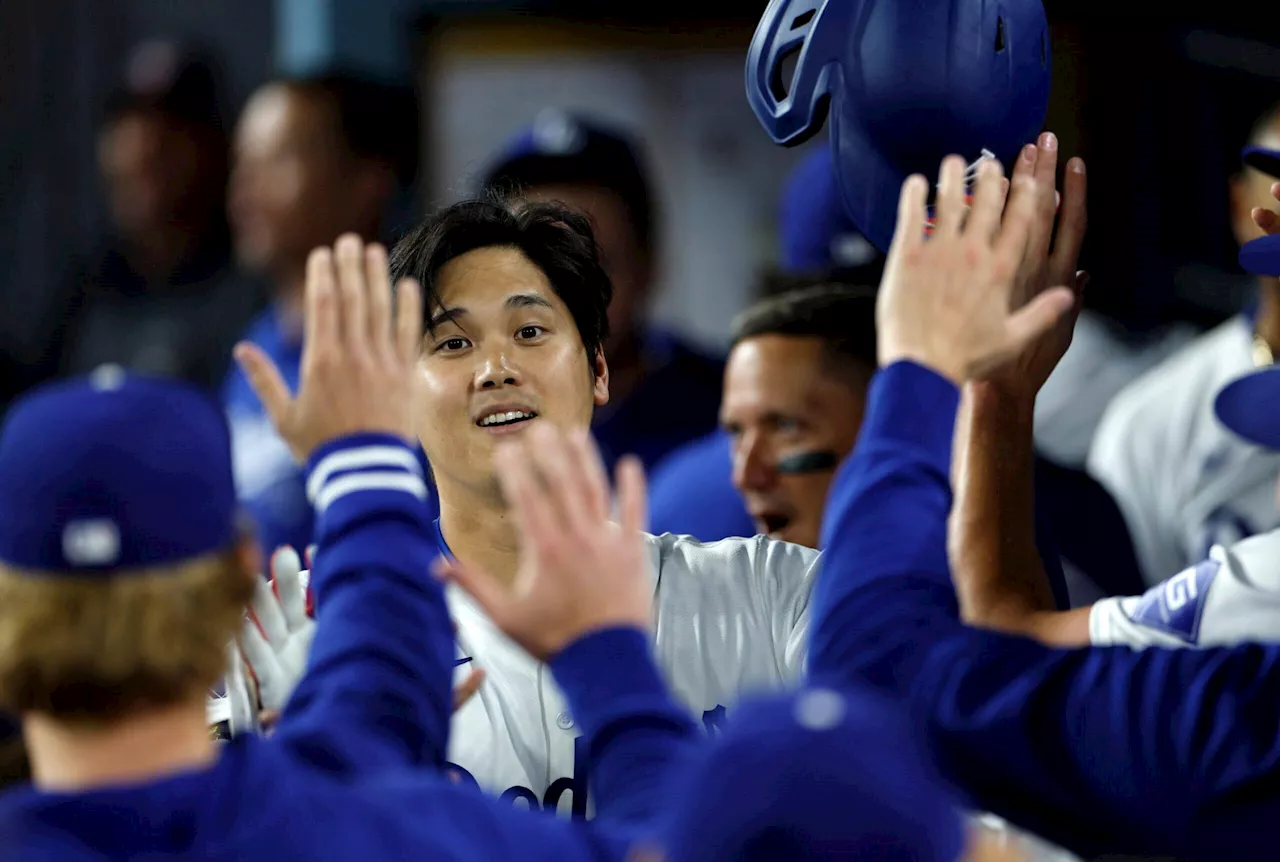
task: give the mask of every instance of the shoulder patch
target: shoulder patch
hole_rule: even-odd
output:
[[[1209,588],[1222,565],[1218,560],[1208,559],[1186,569],[1163,583],[1149,589],[1141,598],[1129,617],[1134,623],[1172,635],[1190,644],[1197,643],[1203,611]]]

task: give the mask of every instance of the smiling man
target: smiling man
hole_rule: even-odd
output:
[[[720,422],[731,439],[734,484],[742,496],[760,534],[817,548],[827,491],[839,463],[852,450],[860,427],[868,385],[876,370],[875,289],[838,285],[818,285],[788,292],[756,304],[735,321]]]
[[[493,455],[498,442],[548,422],[559,429],[586,433],[596,409],[610,400],[610,377],[603,349],[609,335],[608,310],[612,289],[586,218],[558,204],[484,199],[461,202],[432,216],[398,243],[389,262],[395,280],[412,275],[424,286],[425,329],[415,394],[420,440],[432,467],[440,505],[437,540],[440,552],[520,588],[518,527],[502,494]],[[777,688],[801,678],[808,603],[818,557],[814,550],[761,537],[703,545],[687,537],[645,535],[645,547],[655,584],[656,656],[677,696],[711,727],[736,703],[740,690]],[[585,815],[589,807],[582,733],[547,668],[509,640],[461,589],[450,589],[449,600],[460,649],[460,678],[473,663],[487,671],[486,683],[455,716],[449,755],[460,776],[521,806]]]

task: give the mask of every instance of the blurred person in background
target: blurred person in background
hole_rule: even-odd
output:
[[[556,110],[546,110],[516,136],[485,171],[481,185],[488,190],[518,193],[531,200],[560,202],[590,217],[605,269],[613,285],[613,298],[608,310],[611,334],[604,348],[610,371],[610,403],[597,410],[591,427],[609,466],[624,454],[637,454],[648,469],[671,450],[716,428],[724,361],[707,355],[672,332],[662,330],[645,320],[656,281],[659,218],[650,180],[635,143],[623,132]]]
[[[1088,456],[1087,469],[1116,499],[1128,525],[1146,585],[1154,585],[1206,557],[1214,545],[1230,546],[1242,539],[1280,525],[1275,489],[1280,470],[1280,454],[1255,446],[1234,435],[1214,416],[1214,400],[1224,385],[1253,369],[1273,365],[1273,352],[1280,348],[1280,280],[1259,276],[1257,303],[1195,340],[1121,390],[1103,416]],[[1269,188],[1280,173],[1280,108],[1278,104],[1258,119],[1250,134],[1241,171],[1229,182],[1232,228],[1241,245],[1263,234],[1252,218],[1253,208],[1274,205]]]
[[[875,289],[835,285],[818,285],[765,299],[745,312],[734,324],[733,344],[727,365],[720,424],[731,443],[733,485],[746,503],[757,533],[817,548],[827,491],[836,469],[856,443],[869,383],[876,370]]]
[[[381,239],[396,196],[413,185],[418,171],[418,105],[411,88],[402,88],[343,73],[306,78],[273,80],[255,91],[244,108],[235,133],[228,205],[236,254],[241,266],[269,281],[271,304],[240,335],[267,351],[291,386],[297,385],[303,346],[303,290],[307,257],[314,248],[331,244],[343,233],[352,232],[369,241]],[[286,544],[303,549],[311,543],[313,514],[306,497],[302,473],[238,367],[227,378],[222,394],[232,428],[237,487],[267,550]]]
[[[826,284],[877,285],[884,258],[850,221],[836,188],[834,167],[829,146],[819,145],[803,158],[788,179],[779,206],[778,230],[781,240],[779,269],[765,278],[763,292],[766,296]],[[655,467],[650,478],[651,527],[655,533],[689,534],[706,543],[728,537],[756,535],[757,527],[733,481],[733,442],[726,430],[721,428],[672,452]]]
[[[67,312],[59,369],[66,374],[82,373],[107,362],[140,371],[177,376],[213,390],[229,370],[231,346],[261,304],[261,292],[234,272],[224,203],[227,178],[227,146],[216,70],[208,59],[164,41],[140,45],[129,62],[124,85],[110,98],[97,139],[98,163],[106,193],[111,227],[89,259],[77,268],[64,293]]]

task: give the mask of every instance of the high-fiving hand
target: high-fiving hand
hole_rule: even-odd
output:
[[[610,520],[610,488],[597,448],[585,431],[567,435],[544,422],[537,422],[517,442],[504,445],[495,452],[496,470],[520,536],[520,561],[515,581],[509,589],[488,573],[460,561],[440,559],[438,574],[454,580],[472,596],[495,624],[536,659],[548,660],[578,638],[591,632],[615,626],[652,628],[654,584],[642,536],[647,510],[643,471],[636,458],[623,458],[617,469],[619,524]]]
[[[915,174],[903,184],[896,230],[885,267],[877,307],[879,358],[882,367],[900,360],[915,360],[959,384],[984,376],[1015,357],[1069,313],[1076,301],[1070,286],[1052,286],[1040,291],[1021,306],[1017,304],[1018,277],[1030,243],[1038,196],[1021,188],[1035,179],[1014,173],[1006,211],[1002,167],[996,162],[986,162],[980,167],[971,209],[965,214],[964,161],[956,155],[943,160],[936,212],[936,227],[931,238],[924,237],[928,188],[925,178]]]
[[[412,380],[423,333],[421,289],[415,280],[405,279],[397,287],[395,318],[393,324],[391,288],[385,248],[375,244],[364,247],[359,237],[350,233],[339,238],[332,252],[327,248],[314,249],[307,262],[305,332],[298,394],[293,396],[274,362],[256,344],[240,343],[234,354],[275,427],[299,460],[304,460],[322,442],[358,432],[382,432],[414,440]]]
[[[1051,287],[1063,285],[1073,288],[1075,303],[1053,326],[1032,341],[1010,361],[993,370],[985,379],[1013,396],[1034,399],[1070,346],[1076,321],[1082,308],[1083,294],[1088,278],[1077,266],[1086,228],[1086,180],[1084,162],[1078,158],[1069,159],[1066,167],[1060,208],[1055,204],[1058,197],[1055,187],[1059,152],[1056,136],[1047,132],[1040,136],[1038,144],[1025,146],[1014,167],[1010,198],[1006,205],[1006,218],[1027,217],[1028,239],[1015,282],[1012,307],[1020,308]],[[1025,208],[1019,198],[1024,195],[1031,198],[1031,206]]]

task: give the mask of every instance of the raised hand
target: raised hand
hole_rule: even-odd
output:
[[[306,589],[303,582],[301,564],[296,552],[290,548],[281,548],[271,559],[272,583],[259,578],[251,606],[252,618],[245,621],[240,638],[240,647],[257,684],[259,706],[262,710],[273,713],[283,708],[304,672],[316,625],[306,611]]]
[[[1019,278],[1031,239],[1030,228],[1036,216],[1037,196],[1024,186],[1035,181],[1033,176],[1015,174],[1011,183],[1009,208],[1004,208],[1003,170],[997,162],[986,162],[980,167],[971,210],[965,215],[964,161],[952,155],[942,162],[934,235],[926,240],[923,230],[926,217],[927,181],[920,175],[911,175],[903,185],[895,234],[888,255],[877,306],[877,318],[880,365],[910,359],[931,368],[958,384],[984,376],[1018,355],[1071,311],[1076,297],[1069,286],[1049,286],[1020,306],[1015,303]]]
[[[316,625],[311,616],[308,587],[309,571],[302,568],[297,554],[292,548],[281,548],[271,559],[272,581],[260,579],[252,603],[252,618],[246,620],[238,641],[228,645],[227,695],[231,712],[230,727],[232,735],[271,728],[304,673]],[[476,667],[454,690],[454,710],[459,709],[475,695],[485,680],[485,670]],[[313,551],[308,548],[307,556],[309,563]]]
[[[386,250],[377,244],[364,247],[359,237],[349,233],[339,238],[332,252],[326,248],[315,249],[308,259],[306,279],[306,319],[299,392],[293,397],[274,362],[258,347],[247,342],[236,345],[235,356],[275,427],[299,460],[304,460],[320,443],[356,432],[382,432],[414,440],[412,378],[422,336],[421,288],[410,278],[398,284],[394,325]]]
[[[546,661],[586,633],[615,626],[652,628],[654,585],[642,535],[647,509],[643,471],[636,458],[624,458],[619,464],[616,477],[620,523],[610,521],[610,487],[598,451],[585,431],[567,435],[544,423],[535,423],[519,442],[502,445],[495,453],[496,471],[520,535],[520,564],[510,590],[488,573],[459,561],[442,559],[437,564],[440,576],[451,578],[471,594],[496,625],[534,657]]]
[[[1016,279],[1011,307],[1020,308],[1050,287],[1064,285],[1073,288],[1075,300],[1071,310],[1009,362],[992,371],[985,379],[1008,394],[1032,400],[1069,348],[1088,279],[1086,274],[1077,271],[1078,259],[1086,228],[1086,183],[1084,162],[1078,158],[1069,159],[1066,167],[1060,210],[1057,205],[1058,194],[1055,189],[1058,148],[1056,137],[1045,132],[1037,145],[1027,145],[1020,154],[1013,173],[1012,196],[1006,206],[1006,219],[1027,213],[1028,240]],[[1023,208],[1017,198],[1022,194],[1031,197],[1031,207]]]

